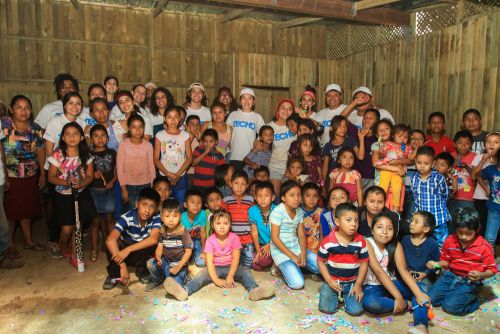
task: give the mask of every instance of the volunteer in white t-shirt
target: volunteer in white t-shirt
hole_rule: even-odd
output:
[[[379,108],[373,105],[372,99],[373,95],[370,89],[364,86],[360,86],[353,91],[352,96],[352,102],[343,110],[342,115],[348,118],[349,121],[354,125],[359,128],[362,126],[362,122],[364,114],[366,110],[374,108],[378,110],[380,114],[380,119],[388,119],[391,123],[395,123],[394,119],[390,112],[382,108]]]
[[[94,99],[98,97],[106,99],[106,93],[105,89],[103,85],[99,83],[93,83],[89,86],[88,93],[88,100],[89,104]],[[86,123],[86,127],[84,128],[86,136],[88,136],[90,132],[90,128],[97,123],[95,119],[90,115],[90,111],[88,106],[84,107],[79,117],[81,119]]]
[[[286,120],[294,112],[294,104],[292,100],[288,99],[285,99],[280,101],[276,109],[276,114],[274,120],[267,124],[272,127],[274,131],[274,139],[272,147],[272,155],[268,166],[270,171],[270,181],[273,183],[276,194],[280,194],[281,180],[285,174],[288,157],[288,152],[291,144],[297,137],[290,131],[286,125]]]
[[[119,90],[115,95],[116,101],[120,111],[122,114],[120,118],[116,119],[113,125],[113,129],[116,136],[120,143],[126,137],[128,130],[127,120],[134,112],[143,118],[145,124],[144,139],[149,141],[153,134],[153,129],[151,123],[150,117],[141,111],[141,110],[138,106],[134,104],[133,99],[132,93],[127,90]]]
[[[78,80],[68,73],[62,73],[57,75],[54,79],[54,84],[58,100],[47,104],[43,107],[37,115],[35,121],[43,130],[47,129],[48,124],[52,118],[63,114],[63,107],[62,98],[69,92],[78,92],[79,90]]]
[[[342,104],[342,91],[341,87],[337,84],[329,84],[325,90],[325,100],[327,107],[317,112],[315,118],[312,118],[322,125],[324,129],[321,138],[320,142],[322,147],[327,144],[330,140],[331,121],[333,117],[341,114],[343,110],[347,107],[345,104]]]
[[[195,82],[190,85],[186,97],[186,102],[188,106],[186,110],[186,119],[191,115],[197,115],[200,119],[200,125],[203,125],[204,122],[212,121],[210,110],[206,106],[207,102],[207,98],[205,94],[205,88],[201,83]]]
[[[255,104],[255,94],[253,90],[249,88],[243,88],[240,93],[240,104],[241,108],[229,114],[226,124],[233,126],[233,133],[230,145],[230,162],[236,168],[234,169],[242,170],[244,166],[243,160],[250,151],[262,125],[264,125],[264,121],[261,115],[253,111]]]

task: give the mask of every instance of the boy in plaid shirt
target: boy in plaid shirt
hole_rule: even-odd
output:
[[[436,226],[432,235],[437,241],[441,248],[448,234],[447,223],[451,221],[451,217],[447,208],[448,192],[448,187],[444,176],[432,168],[435,156],[433,147],[423,146],[417,150],[415,161],[415,165],[418,173],[413,176],[410,183],[410,190],[412,193],[414,202],[413,210],[427,211],[434,215],[436,219]],[[414,212],[409,216],[413,216]]]

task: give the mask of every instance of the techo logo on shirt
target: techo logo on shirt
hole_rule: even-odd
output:
[[[233,121],[233,127],[236,128],[247,128],[253,130],[257,129],[255,123],[243,121]]]
[[[279,141],[284,140],[290,138],[294,136],[292,132],[290,131],[289,131],[285,133],[278,133],[274,135],[274,139],[275,141]]]
[[[322,122],[322,126],[326,128],[326,127],[330,127],[331,125],[331,120],[325,120]]]

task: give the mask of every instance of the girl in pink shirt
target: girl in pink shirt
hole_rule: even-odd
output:
[[[206,256],[206,267],[196,275],[193,279],[183,286],[179,284],[171,277],[167,278],[164,285],[166,292],[181,301],[187,300],[188,296],[199,290],[203,287],[213,282],[217,286],[223,288],[235,288],[235,280],[242,284],[249,293],[249,300],[255,301],[274,296],[274,286],[258,286],[249,268],[240,265],[241,244],[237,235],[231,232],[231,217],[227,211],[222,209],[214,211],[210,220],[211,228],[214,233],[206,240],[204,252]]]
[[[117,173],[119,182],[121,187],[122,199],[124,202],[124,211],[126,212],[134,208],[140,191],[145,188],[150,187],[156,175],[156,172],[153,160],[153,149],[151,143],[144,138],[144,129],[145,123],[143,118],[138,115],[133,115],[127,120],[129,135],[119,146],[117,156]]]

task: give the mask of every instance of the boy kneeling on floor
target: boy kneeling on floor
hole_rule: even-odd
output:
[[[109,290],[114,288],[118,282],[127,286],[130,280],[129,275],[128,266],[132,266],[136,268],[136,273],[141,283],[145,284],[149,284],[149,278],[148,271],[146,267],[147,260],[154,255],[158,242],[162,223],[159,215],[155,214],[160,198],[157,192],[150,188],[146,188],[140,191],[136,205],[136,208],[122,215],[116,223],[113,229],[106,240],[107,254],[109,263],[107,267],[108,276],[105,281],[103,287],[104,290]]]

